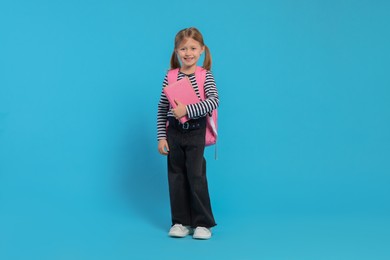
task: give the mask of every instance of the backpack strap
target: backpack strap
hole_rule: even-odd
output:
[[[205,100],[205,92],[204,85],[205,83],[207,70],[203,68],[198,66],[196,69],[195,73],[196,79],[198,86],[199,92],[202,100]],[[212,116],[207,116],[208,124],[210,126],[213,133],[217,138],[217,135],[218,137],[216,124]],[[217,158],[217,143],[215,143],[215,152],[214,157],[215,155],[215,161]],[[215,114],[216,116],[216,111],[214,111],[213,115]]]
[[[173,83],[177,81],[178,74],[179,72],[179,68],[175,69],[173,69],[168,71],[167,80],[168,80],[168,84],[169,84]]]
[[[196,79],[200,95],[201,99],[204,100],[205,100],[205,96],[204,85],[206,78],[206,69],[203,68],[199,66],[196,68],[195,75]]]

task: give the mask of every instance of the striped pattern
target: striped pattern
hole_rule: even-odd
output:
[[[211,72],[207,70],[206,74],[206,78],[204,87],[206,100],[200,102],[196,104],[187,105],[187,115],[189,119],[194,119],[206,116],[206,114],[211,112],[218,107],[219,103],[219,97],[214,78]],[[161,95],[160,100],[158,104],[157,123],[157,140],[166,139],[166,123],[169,116],[173,117],[174,116],[170,109],[170,105],[168,100],[163,91],[161,91]],[[180,71],[178,74],[178,80],[182,79],[183,77],[188,76],[195,91],[200,100],[199,88],[196,81],[195,74],[186,75]],[[163,88],[168,85],[167,75],[166,75],[163,82]]]

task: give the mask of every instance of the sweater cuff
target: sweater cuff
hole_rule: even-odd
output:
[[[187,105],[186,106],[187,117],[190,119],[194,117],[193,116],[191,113],[191,109],[188,109],[190,108],[188,107],[192,105]]]

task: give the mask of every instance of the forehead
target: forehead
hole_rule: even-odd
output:
[[[200,43],[197,41],[191,38],[185,37],[187,38],[185,38],[180,42],[179,47],[192,46],[200,46]]]

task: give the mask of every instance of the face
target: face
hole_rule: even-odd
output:
[[[185,38],[180,44],[176,50],[178,57],[182,64],[182,68],[187,70],[196,67],[197,62],[204,50],[204,47],[201,46],[199,42],[191,38]]]

